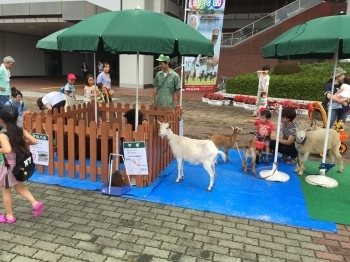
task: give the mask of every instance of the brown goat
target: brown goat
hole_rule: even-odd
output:
[[[253,175],[256,175],[256,169],[255,171],[256,161],[256,157],[257,153],[255,144],[254,140],[250,140],[246,142],[246,143],[243,150],[244,152],[243,162],[242,167],[244,173],[248,172],[247,171],[247,161],[250,156],[251,158],[251,170]]]
[[[237,139],[237,135],[241,132],[242,129],[237,127],[230,127],[233,129],[233,133],[230,135],[226,135],[216,134],[210,137],[209,139],[212,140],[217,148],[221,147],[225,148],[225,153],[227,157],[228,161],[229,159],[229,155],[228,153],[229,149],[233,148],[234,145]]]

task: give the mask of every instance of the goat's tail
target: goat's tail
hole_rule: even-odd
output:
[[[227,158],[226,154],[223,152],[219,150],[218,149],[218,154],[220,154],[223,159],[224,162],[226,162]]]

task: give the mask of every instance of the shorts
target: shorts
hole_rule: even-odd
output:
[[[269,145],[270,143],[270,137],[268,137],[264,139],[263,138],[259,138],[258,141],[261,141],[265,143],[265,145]]]

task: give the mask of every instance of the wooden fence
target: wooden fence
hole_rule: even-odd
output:
[[[166,139],[162,139],[158,134],[159,126],[156,120],[165,121],[173,121],[172,130],[177,135],[179,131],[179,118],[181,115],[181,110],[171,111],[169,107],[165,112],[160,109],[154,110],[152,106],[147,107],[143,105],[140,106],[140,111],[148,121],[148,125],[139,125],[134,132],[130,124],[126,124],[126,119],[122,116],[125,112],[134,107],[128,104],[123,105],[119,103],[117,104],[104,104],[98,107],[99,115],[102,119],[102,123],[96,123],[94,116],[94,104],[92,103],[74,105],[72,108],[68,107],[65,112],[58,113],[57,108],[53,113],[50,109],[46,115],[43,110],[39,114],[33,113],[34,114],[24,116],[24,128],[29,132],[44,134],[49,135],[49,166],[45,167],[41,165],[37,165],[38,173],[44,173],[45,171],[50,175],[54,175],[56,169],[59,177],[64,177],[67,171],[69,178],[96,181],[107,182],[109,170],[109,153],[119,153],[121,138],[126,142],[139,141],[145,141],[148,165],[148,175],[129,174],[130,178],[136,180],[136,187],[144,187],[150,185],[157,177],[169,164],[173,159],[172,153]],[[121,170],[120,165],[119,158],[113,162],[112,171],[119,170],[122,174],[127,185],[126,170]],[[99,157],[101,161],[101,165],[96,165]]]

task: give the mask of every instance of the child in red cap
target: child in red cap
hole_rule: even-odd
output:
[[[64,94],[68,96],[69,96],[75,100],[76,100],[75,91],[74,85],[76,78],[75,74],[71,74],[73,73],[69,74],[68,73],[67,79],[68,83],[64,86]]]

